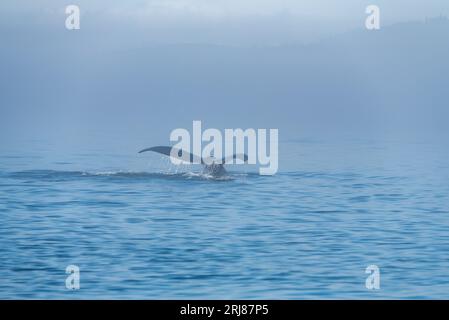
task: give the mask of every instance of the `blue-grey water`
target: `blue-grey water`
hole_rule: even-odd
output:
[[[230,168],[227,178],[218,180],[202,175],[197,167],[174,168],[158,155],[143,155],[122,151],[73,150],[59,154],[53,150],[3,148],[0,157],[0,298],[104,299],[109,298],[160,299],[224,299],[393,298],[449,298],[449,152],[439,144],[380,142],[355,142],[339,145],[310,141],[291,141],[281,143],[280,171],[274,176],[258,176],[256,167]],[[366,267],[373,264],[380,268],[380,290],[369,290],[365,287]],[[77,265],[80,269],[80,289],[71,291],[65,287],[67,265]]]

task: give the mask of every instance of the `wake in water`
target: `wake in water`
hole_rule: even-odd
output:
[[[66,181],[90,178],[107,179],[114,180],[112,179],[142,180],[160,179],[175,180],[200,180],[223,181],[229,181],[248,176],[246,173],[229,173],[223,176],[218,177],[205,173],[188,171],[184,172],[159,172],[155,173],[147,172],[119,171],[104,171],[96,172],[74,171],[41,170],[40,170],[27,170],[4,174],[4,177],[15,179],[54,181]]]

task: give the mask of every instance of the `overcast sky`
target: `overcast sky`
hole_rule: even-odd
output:
[[[386,128],[421,133],[414,128],[447,128],[447,92],[444,85],[448,71],[448,22],[420,23],[427,18],[449,14],[449,0],[414,1],[410,0],[318,0],[308,1],[274,0],[0,0],[0,148],[6,141],[13,146],[18,138],[45,137],[71,149],[72,143],[99,145],[121,139],[130,152],[139,147],[128,142],[146,138],[146,145],[165,143],[172,128],[190,127],[192,120],[203,120],[207,126],[219,128],[279,128],[285,136],[298,138],[328,131],[356,127],[361,132],[387,132]],[[381,32],[372,32],[365,29],[366,7],[374,2],[381,8]],[[81,30],[69,31],[65,28],[65,6],[78,3],[81,10]],[[317,42],[303,47],[302,42]],[[401,22],[419,22],[389,26]],[[344,32],[360,28],[357,32]]]
[[[68,1],[42,0],[27,1],[23,0],[2,0],[1,7],[19,11],[40,8],[44,10],[50,10],[64,4],[77,4],[90,10],[128,14],[150,15],[163,13],[171,15],[187,15],[213,17],[242,16],[255,15],[269,15],[287,11],[294,15],[308,15],[316,17],[337,17],[348,18],[357,10],[371,4],[376,4],[388,11],[388,17],[399,19],[411,19],[418,18],[428,15],[436,15],[448,12],[449,2],[445,0],[348,0],[341,1],[337,0],[130,0],[126,1],[118,0],[72,0]]]
[[[69,4],[80,5],[84,26],[96,24],[107,25],[112,28],[144,28],[157,31],[150,35],[157,42],[203,42],[231,44],[275,44],[285,42],[307,42],[358,28],[363,28],[366,16],[365,9],[369,4],[377,4],[381,9],[381,22],[385,25],[408,21],[423,20],[427,18],[442,15],[449,15],[449,0],[316,0],[146,0],[57,0],[36,0],[32,1],[20,0],[1,0],[0,5],[0,25],[19,25],[26,26],[41,21],[58,21],[64,18],[64,7]]]

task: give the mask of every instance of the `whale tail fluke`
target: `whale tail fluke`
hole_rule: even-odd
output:
[[[190,153],[184,150],[168,146],[154,146],[156,147],[145,148],[137,153],[142,153],[150,151],[162,154],[170,157],[174,155],[183,160],[184,161],[192,163],[210,164],[215,161],[211,158],[203,158],[199,156]],[[234,154],[231,156],[221,158],[221,164],[230,164],[234,162],[234,160],[239,160],[245,163],[248,161],[248,156],[245,154]]]

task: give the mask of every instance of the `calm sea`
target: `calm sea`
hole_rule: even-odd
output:
[[[353,142],[338,144],[315,141],[284,141],[281,145],[280,171],[276,176],[259,176],[253,166],[231,167],[225,179],[212,179],[201,174],[201,168],[193,166],[175,168],[159,155],[89,150],[60,153],[38,148],[25,151],[3,148],[0,154],[0,298],[33,298],[78,299],[82,298],[185,299],[222,299],[395,298],[449,298],[449,149],[435,143]],[[67,265],[75,265],[80,267],[80,290],[68,290],[65,285]],[[367,290],[365,267],[375,264],[380,270],[380,290]]]

